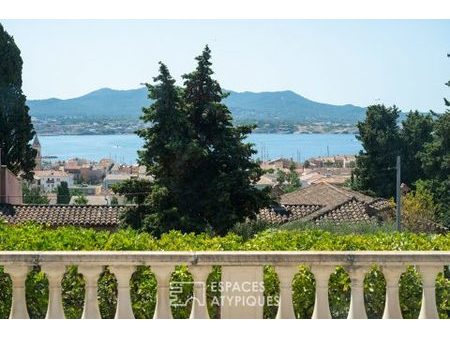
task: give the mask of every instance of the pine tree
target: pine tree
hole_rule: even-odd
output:
[[[34,169],[36,152],[31,146],[29,142],[33,139],[34,133],[33,128],[26,104],[26,98],[22,91],[22,60],[19,49],[10,35],[6,32],[0,23],[0,136],[1,162],[6,165],[17,176],[20,172],[23,177],[30,180],[33,176],[32,170]]]
[[[235,223],[243,221],[247,218],[254,218],[260,208],[268,205],[269,201],[268,191],[260,191],[255,186],[263,172],[258,163],[251,158],[256,152],[251,144],[243,143],[253,126],[243,126],[237,127],[233,125],[231,112],[221,100],[226,97],[217,81],[212,78],[213,72],[211,68],[211,51],[207,45],[202,54],[196,58],[198,64],[196,69],[192,72],[183,76],[184,80],[184,99],[186,106],[191,142],[190,152],[191,157],[188,163],[189,171],[185,171],[180,209],[189,217],[189,221],[194,224],[200,224],[212,229],[214,233],[221,235],[226,233]]]
[[[143,109],[143,120],[150,125],[137,133],[145,140],[144,148],[139,153],[139,163],[146,166],[149,174],[153,176],[154,181],[131,180],[112,188],[116,193],[123,194],[136,205],[125,216],[124,221],[138,229],[146,229],[157,236],[172,229],[197,233],[206,231],[221,235],[226,233],[236,223],[255,216],[259,209],[269,204],[268,191],[260,191],[254,186],[262,174],[262,170],[252,157],[256,152],[251,145],[243,142],[252,129],[248,126],[236,127],[232,124],[231,113],[221,101],[225,96],[217,81],[211,78],[210,50],[207,46],[202,55],[196,58],[198,65],[195,71],[184,76],[184,88],[178,88],[165,65],[160,63],[160,74],[154,79],[155,85],[146,84],[153,103],[150,107]]]
[[[190,153],[189,149],[188,126],[180,91],[175,85],[175,81],[171,76],[166,65],[160,63],[159,75],[154,78],[155,85],[146,84],[149,92],[149,98],[155,101],[149,108],[144,108],[142,119],[145,123],[150,123],[149,127],[138,131],[138,135],[145,139],[144,149],[139,152],[139,163],[146,166],[149,174],[155,178],[151,188],[151,192],[146,200],[148,212],[144,219],[145,228],[158,235],[172,229],[182,230],[188,232],[200,232],[199,224],[190,224],[180,208],[182,191],[183,187],[181,181],[185,172],[190,170],[188,163]]]
[[[365,120],[357,124],[359,131],[358,140],[360,140],[364,149],[359,154],[356,158],[356,168],[354,169],[355,183],[354,188],[376,196],[385,197],[392,197],[395,192],[395,172],[396,156],[401,154],[401,146],[397,121],[399,114],[399,110],[395,107],[386,107],[383,105],[374,105],[367,108]]]

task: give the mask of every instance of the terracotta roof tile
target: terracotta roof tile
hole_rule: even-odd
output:
[[[347,223],[369,223],[376,222],[378,218],[372,215],[367,204],[361,201],[357,201],[356,199],[353,199],[325,213],[319,215],[313,220],[317,223],[325,222],[329,222],[338,224]]]
[[[106,206],[86,205],[82,206],[72,205],[0,205],[0,218],[11,224],[16,224],[28,221],[32,221],[41,224],[48,224],[53,226],[70,225],[90,227],[117,227],[120,222],[120,215],[127,208],[122,206]]]
[[[280,195],[280,202],[281,206],[277,208],[267,209],[260,210],[259,218],[274,223],[284,223],[299,220],[306,222],[314,222],[316,223],[324,221],[338,223],[349,223],[372,222],[377,221],[383,218],[382,212],[390,208],[388,201],[378,198],[374,198],[348,188],[339,187],[326,183],[320,183],[291,193]],[[306,205],[313,208],[305,209]],[[299,212],[294,214],[297,207]]]
[[[265,221],[272,223],[284,223],[300,219],[320,209],[322,207],[318,205],[289,205],[283,206],[270,208],[266,208],[261,210],[258,216],[259,219]]]

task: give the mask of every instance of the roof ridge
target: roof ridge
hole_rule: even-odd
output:
[[[328,186],[337,192],[340,193],[349,198],[355,198],[355,196],[336,186],[330,183],[326,182],[320,182]]]
[[[320,217],[337,209],[350,202],[357,201],[357,202],[359,201],[353,196],[348,199],[340,203],[323,208],[322,208],[311,214],[305,217],[305,221],[313,221]]]

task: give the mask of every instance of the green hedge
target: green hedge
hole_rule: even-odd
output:
[[[211,237],[205,234],[197,235],[171,232],[157,239],[145,233],[140,233],[130,230],[121,230],[117,232],[97,231],[72,227],[64,227],[56,229],[48,229],[31,224],[14,227],[0,225],[0,250],[160,250],[168,251],[203,250],[393,250],[450,250],[450,235],[435,235],[404,233],[378,233],[362,235],[338,235],[323,231],[312,230],[300,231],[265,231],[246,241],[233,233],[223,237]],[[137,268],[130,283],[133,308],[136,318],[152,318],[155,306],[156,280],[150,268],[142,266]],[[293,297],[295,313],[298,318],[307,318],[311,316],[314,305],[315,281],[308,267],[301,265],[293,283]],[[48,281],[38,267],[34,267],[27,278],[26,285],[26,294],[29,313],[32,318],[45,318],[48,295]],[[79,318],[82,312],[84,293],[84,282],[76,267],[69,267],[62,281],[64,310],[68,318]],[[400,291],[401,307],[404,318],[417,318],[420,309],[421,295],[421,284],[420,277],[413,267],[409,267],[400,280]],[[329,296],[331,312],[334,318],[346,318],[350,300],[350,280],[343,267],[338,267],[330,279]],[[365,277],[365,295],[366,307],[369,318],[381,318],[384,309],[385,293],[385,280],[378,266],[373,266]],[[117,290],[115,278],[106,267],[99,281],[98,294],[102,318],[114,318]],[[438,276],[436,293],[440,318],[450,318],[450,275],[448,268]],[[0,266],[0,318],[8,318],[11,301],[11,281]],[[265,296],[276,296],[279,292],[279,282],[273,267],[267,265],[264,270]],[[193,281],[187,266],[179,266],[173,273],[172,281]],[[190,306],[172,308],[175,318],[189,318]],[[208,284],[220,281],[220,267],[215,267],[208,279]],[[265,305],[264,318],[275,318],[277,308]],[[180,296],[184,303],[192,294],[192,288],[188,283]],[[220,317],[220,309],[213,304],[209,304],[210,317],[215,318]],[[210,303],[214,295],[209,287],[208,296]]]

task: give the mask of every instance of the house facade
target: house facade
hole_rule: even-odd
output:
[[[59,186],[60,186],[62,182],[66,182],[69,188],[73,187],[74,183],[74,178],[72,174],[63,171],[49,170],[44,170],[40,171],[34,171],[34,185],[39,187],[42,191],[46,192],[50,192],[54,190]]]

